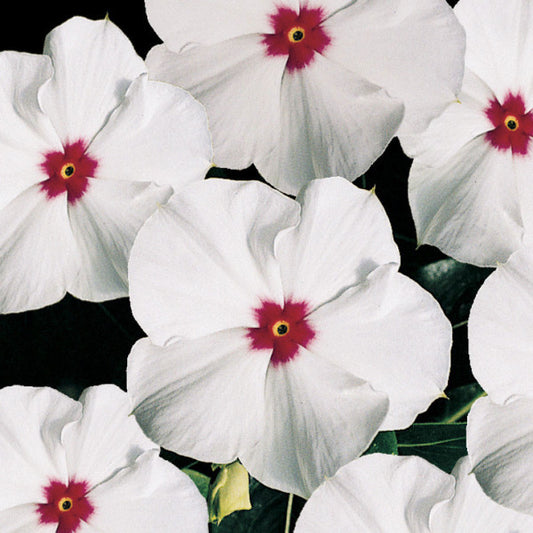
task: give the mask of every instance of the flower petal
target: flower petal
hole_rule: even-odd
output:
[[[280,119],[279,105],[282,76],[287,56],[277,56],[266,59],[260,35],[246,35],[211,46],[196,46],[179,54],[170,51],[164,45],[153,47],[146,59],[150,78],[172,83],[189,91],[206,107],[213,141],[214,163],[220,167],[243,169],[256,160],[266,156],[273,150],[279,139]]]
[[[487,495],[500,504],[524,513],[533,514],[533,463],[531,451],[533,447],[533,399],[529,397],[521,397],[504,405],[495,404],[488,397],[477,400],[469,413],[467,427],[467,446],[477,480]]]
[[[333,37],[333,43],[325,52],[326,57],[341,64],[365,79],[383,88],[392,96],[405,103],[405,116],[398,133],[405,149],[409,150],[411,143],[410,137],[424,130],[432,119],[437,116],[459,91],[463,75],[463,63],[465,44],[465,35],[451,8],[444,2],[437,0],[425,0],[414,3],[410,0],[383,0],[370,2],[352,2],[329,18],[324,25]]]
[[[108,20],[93,21],[80,17],[73,17],[50,32],[45,40],[44,53],[51,57],[54,69],[54,77],[41,91],[40,100],[45,113],[50,117],[57,132],[63,142],[81,139],[90,140],[101,128],[114,108],[120,103],[131,81],[146,70],[143,61],[136,53],[131,43],[118,27]]]
[[[291,194],[297,194],[301,187],[311,179],[337,175],[352,180],[366,171],[369,167],[382,153],[395,133],[403,117],[403,106],[401,102],[390,97],[386,92],[319,54],[315,54],[313,62],[304,69],[284,74],[281,87],[281,128],[278,141],[270,151],[259,154],[254,161],[261,175],[279,189]]]
[[[57,533],[57,523],[40,523],[40,515],[36,510],[36,506],[32,503],[28,503],[0,511],[0,531],[7,533]]]
[[[96,513],[91,517],[90,524],[95,531],[139,533],[153,532],[164,533],[174,533],[178,528],[181,533],[208,533],[207,504],[192,481],[176,467],[158,457],[157,452],[153,451],[142,454],[131,467],[124,469],[108,481],[95,488],[90,494]]]
[[[59,301],[65,295],[68,283],[74,276],[78,263],[74,254],[75,246],[68,218],[66,195],[62,195],[48,199],[38,183],[27,189],[0,211],[0,225],[2,229],[0,239],[0,313],[19,312],[43,307]]]
[[[486,280],[476,296],[470,314],[468,328],[470,361],[474,375],[484,389],[495,402],[503,403],[514,395],[529,395],[533,393],[533,330],[531,326],[533,322],[533,246],[527,246],[514,253],[506,264],[499,266]]]
[[[79,400],[83,407],[83,413],[81,419],[66,426],[62,434],[62,439],[65,449],[70,477],[87,482],[91,488],[108,479],[121,469],[133,463],[136,458],[146,450],[159,448],[146,437],[131,414],[132,408],[127,394],[114,385],[102,385],[85,389]]]
[[[323,533],[333,531],[369,533],[383,532],[406,533],[428,533],[430,513],[433,506],[453,495],[453,477],[445,473],[419,457],[400,457],[376,453],[362,457],[341,468],[334,477],[325,481],[312,496],[304,507],[298,519],[294,533]]]
[[[134,315],[154,343],[162,345],[177,337],[197,337],[228,328],[258,326],[252,310],[261,306],[261,298],[283,304],[279,268],[274,257],[274,240],[280,231],[295,224],[298,219],[299,204],[263,184],[256,182],[241,183],[228,180],[211,179],[189,186],[156,212],[140,231],[132,250],[130,264],[131,304]]]
[[[297,226],[280,234],[276,242],[276,254],[280,262],[284,292],[296,301],[306,301],[312,309],[338,295],[348,287],[363,281],[369,273],[381,264],[400,261],[398,249],[393,239],[389,220],[382,206],[374,193],[357,188],[342,178],[330,178],[322,180],[314,180],[301,192],[297,199],[302,206],[301,221]]]
[[[212,154],[206,114],[203,106],[185,91],[165,83],[148,81],[147,76],[141,76],[132,82],[120,106],[114,111],[106,125],[89,146],[89,150],[98,162],[98,176],[109,178],[136,181],[154,181],[160,184],[171,184],[176,190],[192,180],[203,179],[211,163]]]
[[[139,423],[147,435],[162,446],[179,454],[210,462],[227,463],[234,461],[242,451],[254,445],[260,437],[263,419],[264,385],[266,370],[270,356],[269,351],[251,352],[245,329],[236,329],[220,332],[200,339],[179,341],[162,348],[154,345],[147,339],[142,339],[135,344],[128,360],[128,390],[134,406],[134,413]]]
[[[67,481],[68,475],[64,452],[61,440],[61,431],[65,425],[81,417],[81,404],[52,389],[15,386],[0,389],[0,469],[4,482],[0,484],[0,511],[23,504],[43,503],[45,497],[43,489],[51,479]]]
[[[386,393],[390,402],[389,412],[380,430],[400,429],[409,426],[420,412],[424,411],[434,399],[441,395],[447,383],[450,364],[451,326],[433,297],[410,279],[397,272],[398,265],[391,264],[380,267],[370,274],[365,282],[354,287],[309,315],[309,320],[316,332],[316,337],[309,349],[371,384],[373,388]]]
[[[529,97],[533,96],[531,89],[533,81],[533,68],[527,55],[533,46],[533,33],[531,29],[533,22],[533,8],[527,0],[493,0],[487,10],[485,2],[477,0],[462,0],[455,8],[456,16],[468,33],[468,44],[465,61],[469,68],[492,87],[501,102],[509,90],[524,89]]]
[[[445,253],[460,261],[480,266],[493,266],[498,262],[503,262],[519,247],[522,234],[522,224],[516,176],[511,151],[501,152],[493,149],[481,135],[469,142],[447,161],[438,167],[427,166],[414,160],[409,177],[409,199],[417,231],[419,244],[432,244]]]
[[[230,39],[242,35],[258,33],[268,33],[272,31],[268,15],[275,10],[275,4],[270,0],[257,0],[252,3],[246,0],[184,0],[178,4],[171,0],[145,0],[148,20],[158,35],[172,50],[179,52],[185,46],[198,43],[211,44]],[[298,10],[298,0],[284,0],[283,5],[294,10]]]
[[[298,356],[283,365],[269,366],[265,387],[266,407],[263,436],[254,448],[241,454],[241,461],[251,475],[266,485],[307,498],[328,477],[334,475],[338,468],[360,455],[369,446],[386,414],[387,400],[385,395],[374,390],[368,384],[309,352],[301,347]]]
[[[80,260],[80,267],[77,275],[68,286],[68,291],[80,299],[92,301],[108,300],[128,295],[127,274],[127,264],[132,243],[140,227],[161,202],[165,202],[172,195],[169,186],[160,187],[155,184],[91,178],[88,191],[75,204],[69,204],[69,217]]]
[[[43,161],[43,154],[54,149],[58,149],[61,145],[51,123],[41,110],[38,99],[39,90],[53,74],[52,66],[49,58],[37,55],[14,52],[1,52],[0,57],[0,70],[2,74],[0,81],[0,115],[2,119],[2,126],[0,130],[0,159],[2,167],[0,205],[0,210],[27,188],[45,178],[39,166]]]
[[[533,530],[533,517],[512,510],[497,504],[485,495],[477,482],[475,477],[472,473],[471,465],[467,456],[458,461],[452,473],[456,480],[455,496],[449,500],[438,504],[432,510],[430,522],[432,533],[447,533],[451,531],[475,533],[485,533],[489,531],[506,531],[518,533],[526,533]]]

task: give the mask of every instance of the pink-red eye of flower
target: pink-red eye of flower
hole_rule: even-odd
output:
[[[39,522],[42,524],[58,524],[56,533],[75,533],[79,528],[82,521],[86,523],[94,512],[94,508],[89,499],[87,494],[89,485],[85,482],[70,481],[68,486],[58,481],[53,480],[43,490],[47,503],[37,505],[37,510],[39,514]]]
[[[284,308],[274,302],[264,301],[260,307],[254,310],[254,315],[258,323],[258,327],[248,329],[247,335],[251,342],[251,348],[255,350],[266,349],[272,349],[271,362],[274,366],[288,362],[297,355],[299,346],[307,347],[315,336],[315,332],[306,318],[308,313],[308,304],[304,302],[298,302],[286,301]]]
[[[67,143],[64,147],[64,152],[55,151],[44,154],[44,160],[41,166],[42,170],[48,175],[48,179],[41,183],[41,190],[46,193],[48,198],[52,198],[57,196],[66,192],[69,203],[73,203],[84,195],[89,185],[88,178],[94,177],[98,162],[86,153],[87,145],[84,140],[79,140],[73,143]]]
[[[495,127],[493,130],[487,132],[485,138],[491,145],[499,150],[506,150],[511,149],[513,154],[525,155],[529,152],[530,139],[533,135],[533,112],[526,112],[525,102],[519,93],[513,94],[509,92],[502,105],[497,99],[490,100],[488,107],[485,109],[485,113]]]
[[[270,22],[274,33],[263,35],[262,43],[266,46],[266,53],[271,56],[288,55],[286,66],[289,72],[302,68],[310,64],[314,57],[314,53],[322,53],[332,40],[321,24],[326,16],[322,8],[314,8],[302,7],[299,14],[289,8],[283,7],[278,7],[276,13],[269,16]]]

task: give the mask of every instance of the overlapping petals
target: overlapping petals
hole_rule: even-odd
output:
[[[0,312],[17,312],[49,305],[59,300],[67,291],[83,299],[100,301],[127,295],[127,262],[131,245],[140,226],[159,204],[166,201],[173,191],[192,181],[202,179],[211,163],[211,149],[206,116],[202,106],[183,90],[146,79],[144,63],[122,32],[109,21],[91,21],[76,16],[54,30],[46,38],[44,56],[4,51],[0,55],[2,125],[0,129],[0,217],[4,229],[0,241]]]
[[[10,387],[0,390],[0,464],[3,474],[0,484],[0,526],[3,531],[28,531],[73,533],[77,531],[128,531],[141,533],[155,528],[159,531],[175,531],[176,525],[188,533],[207,532],[207,511],[205,502],[194,485],[186,475],[158,457],[158,447],[144,435],[134,418],[129,415],[131,408],[127,395],[114,386],[106,385],[87,389],[77,402],[50,388]]]
[[[409,178],[409,198],[420,244],[432,244],[458,260],[482,266],[492,266],[505,261],[522,243],[524,228],[532,228],[530,212],[533,208],[533,189],[529,177],[533,169],[533,115],[532,70],[525,51],[533,39],[533,11],[527,1],[517,0],[510,3],[503,0],[461,0],[454,9],[467,34],[464,84],[456,102],[451,104],[429,127],[418,144]]]
[[[498,267],[496,271],[488,277],[475,299],[469,320],[470,354],[473,373],[490,397],[477,400],[469,414],[467,430],[467,442],[477,479],[487,494],[500,503],[523,512],[533,514],[532,498],[533,462],[533,427],[531,423],[533,412],[533,342],[531,325],[533,318],[533,249],[530,243],[513,254],[507,263]]]
[[[228,462],[238,458],[262,483],[307,497],[324,478],[333,475],[338,467],[361,454],[382,426],[390,406],[386,427],[405,427],[444,390],[449,368],[450,326],[433,298],[397,272],[399,257],[384,210],[373,193],[358,189],[340,177],[311,181],[295,201],[258,182],[243,183],[213,179],[188,187],[159,209],[141,229],[133,247],[130,262],[131,303],[134,315],[150,337],[135,344],[128,362],[128,387],[139,422],[152,439],[179,453],[209,461]],[[393,374],[396,380],[378,377],[387,372]],[[406,383],[395,390],[395,380]]]
[[[165,44],[153,48],[146,59],[150,76],[186,88],[206,106],[213,135],[215,163],[227,168],[244,168],[253,163],[267,180],[285,192],[296,194],[310,178],[340,175],[353,179],[364,172],[383,151],[392,137],[399,132],[406,148],[411,149],[419,133],[457,95],[463,74],[464,32],[447,4],[439,0],[425,0],[414,5],[406,0],[370,2],[345,2],[326,0],[310,4],[293,0],[281,4],[266,0],[254,3],[190,2],[173,3],[166,0],[146,0],[148,20]]]
[[[356,460],[341,468],[333,478],[324,482],[305,505],[296,524],[295,533],[324,533],[328,531],[358,532],[447,533],[453,531],[480,533],[488,531],[515,531],[519,533],[526,533],[533,526],[533,520],[530,516],[507,509],[491,501],[483,492],[473,476],[469,476],[470,463],[466,457],[458,461],[450,476],[419,457],[400,457],[378,454],[374,454]]]

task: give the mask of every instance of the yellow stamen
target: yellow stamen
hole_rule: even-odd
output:
[[[287,335],[289,331],[290,328],[289,323],[283,320],[278,320],[272,327],[272,331],[273,335],[277,337],[281,337]]]
[[[296,27],[291,28],[288,33],[288,38],[290,42],[294,43],[302,41],[305,37],[305,30],[304,28],[299,26],[294,26]]]
[[[506,127],[509,131],[513,131],[517,130],[519,126],[519,122],[517,117],[513,115],[509,115],[505,117],[504,123]]]
[[[65,512],[69,511],[72,507],[73,506],[73,502],[71,498],[67,497],[62,497],[58,503],[58,508],[61,512]]]

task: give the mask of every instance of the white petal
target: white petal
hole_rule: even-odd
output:
[[[261,298],[283,303],[279,268],[274,257],[274,240],[281,230],[297,223],[299,204],[263,184],[256,182],[241,183],[228,180],[209,179],[189,186],[156,212],[140,231],[132,250],[130,264],[131,302],[134,315],[153,342],[161,345],[176,337],[197,337],[232,327],[252,327],[257,325],[253,310],[261,306]]]
[[[441,395],[447,383],[450,363],[451,326],[433,297],[410,279],[396,272],[398,265],[386,265],[375,270],[365,281],[309,315],[309,320],[316,332],[316,337],[308,348],[313,352],[346,369],[356,376],[369,382],[373,388],[386,393],[390,402],[389,413],[381,429],[400,429],[409,426],[417,415],[426,409],[434,399]]]
[[[452,473],[456,479],[455,496],[450,500],[437,504],[432,512],[430,521],[432,533],[464,532],[473,533],[485,533],[490,531],[499,532],[526,533],[533,531],[533,517],[512,510],[499,505],[494,502],[484,494],[471,471],[471,465],[467,456],[458,461]]]
[[[429,533],[429,518],[432,507],[438,502],[445,500],[453,495],[453,478],[419,457],[401,457],[379,454],[371,454],[353,461],[345,466],[332,478],[327,480],[312,496],[306,504],[299,517],[295,529],[295,533],[324,533],[334,531],[349,533]]]
[[[393,99],[383,90],[319,54],[315,54],[313,62],[304,69],[284,73],[281,90],[281,129],[278,141],[271,151],[258,155],[254,161],[261,175],[279,189],[291,194],[297,194],[301,187],[311,179],[337,175],[345,177],[351,181],[363,173],[382,153],[395,133],[403,117],[403,106],[401,101]]]
[[[54,303],[62,299],[78,265],[75,248],[67,212],[67,201],[65,193],[49,200],[38,184],[27,189],[0,211],[0,258],[0,312],[4,313],[24,311],[43,307]]]
[[[328,363],[301,347],[298,355],[290,361],[277,367],[269,366],[265,387],[266,407],[263,436],[253,449],[240,455],[241,461],[252,476],[268,486],[307,498],[325,479],[334,475],[338,468],[360,455],[369,446],[386,414],[387,402],[385,395],[374,391],[367,383]]]
[[[61,442],[61,431],[66,424],[81,417],[81,405],[53,389],[13,386],[0,389],[0,469],[3,481],[0,485],[0,510],[27,503],[44,503],[43,490],[53,479],[67,483],[68,477],[64,451]]]
[[[159,448],[146,437],[131,414],[132,408],[127,394],[114,385],[102,385],[89,388],[84,391],[79,400],[83,406],[82,418],[64,428],[62,438],[65,449],[70,477],[80,481],[86,481],[91,488],[108,479],[121,469],[133,463],[143,451]]]
[[[54,68],[54,77],[43,89],[40,98],[43,108],[52,121],[62,141],[90,140],[99,131],[114,108],[119,104],[132,80],[145,71],[144,62],[136,53],[131,43],[118,27],[108,20],[93,21],[79,17],[74,17],[51,31],[45,40],[44,53],[51,57]]]
[[[41,56],[15,52],[1,52],[0,57],[0,70],[2,74],[0,81],[0,114],[1,118],[0,139],[1,186],[0,195],[0,210],[25,189],[46,177],[40,168],[45,153],[59,149],[61,144],[48,118],[42,113],[38,100],[38,94],[41,87],[52,75],[53,71],[49,58]]]
[[[510,151],[500,152],[487,143],[483,136],[478,136],[464,146],[447,161],[438,167],[431,167],[414,161],[409,176],[409,200],[417,230],[419,243],[437,246],[440,250],[458,260],[480,266],[493,266],[498,262],[505,262],[510,254],[520,246],[522,226],[516,175],[513,165],[513,158]]]
[[[112,115],[106,125],[91,144],[89,150],[98,162],[98,176],[108,178],[138,181],[152,181],[162,184],[172,185],[176,190],[192,180],[203,179],[211,163],[212,154],[210,137],[207,125],[207,117],[203,106],[185,91],[165,83],[149,81],[146,76],[141,76],[131,84],[122,103]]]
[[[514,395],[533,394],[533,247],[529,246],[521,249],[511,256],[507,263],[498,267],[496,271],[488,277],[476,296],[470,314],[468,327],[470,360],[473,372],[476,378],[492,399],[501,404]]]
[[[500,504],[524,513],[533,514],[533,399],[529,397],[521,397],[504,405],[495,404],[488,397],[477,400],[469,414],[467,426],[467,446],[477,480],[487,495]]]
[[[251,351],[244,328],[216,333],[199,339],[179,341],[163,348],[154,345],[147,339],[142,339],[135,344],[128,360],[128,391],[135,407],[134,413],[139,423],[147,435],[162,446],[179,454],[210,462],[227,463],[234,461],[243,449],[248,449],[256,443],[259,438],[264,417],[264,385],[266,370],[271,354],[267,351]]]
[[[246,168],[254,161],[267,156],[278,143],[281,125],[280,110],[281,81],[287,56],[266,57],[260,35],[251,34],[210,46],[197,46],[178,55],[161,46],[154,47],[146,57],[150,78],[172,83],[189,91],[206,107],[213,141],[214,163],[219,166],[229,168]]]
[[[169,463],[158,457],[157,452],[146,452],[129,468],[124,469],[107,482],[102,484],[89,494],[95,508],[95,514],[88,520],[94,531],[140,533],[154,532],[161,533],[173,533],[179,530],[180,533],[207,533],[208,527],[207,504],[189,477]]]
[[[198,43],[207,44],[215,43],[243,35],[254,33],[271,33],[272,29],[268,15],[275,13],[276,5],[270,0],[257,0],[252,3],[246,0],[182,0],[179,4],[172,0],[146,0],[145,4],[148,18],[150,23],[160,38],[174,51],[179,52],[185,45]],[[283,6],[298,11],[298,0],[284,0]]]
[[[533,33],[531,29],[533,22],[533,10],[529,0],[492,0],[488,10],[485,2],[477,0],[463,0],[455,7],[455,13],[467,32],[466,65],[491,86],[502,102],[509,90],[514,91],[521,89],[527,91],[529,96],[533,96],[531,90],[533,79],[533,67],[529,58],[529,52],[533,46]]]
[[[276,254],[280,262],[284,292],[296,301],[306,301],[314,308],[336,296],[348,287],[364,280],[368,274],[381,264],[400,261],[398,249],[393,239],[390,224],[386,214],[375,194],[357,188],[342,178],[330,178],[312,181],[296,199],[302,206],[301,220],[298,226],[280,234],[276,242]]]
[[[79,256],[80,267],[76,277],[68,286],[68,291],[80,299],[92,301],[108,300],[128,295],[127,274],[127,264],[132,243],[140,227],[161,202],[165,202],[172,195],[169,186],[160,187],[155,184],[102,179],[90,179],[89,187],[85,194],[75,203],[69,205],[69,217]]]
[[[410,144],[409,139],[402,136],[416,134],[424,130],[432,119],[440,113],[448,103],[454,100],[460,88],[463,75],[463,63],[465,43],[464,31],[448,4],[439,0],[426,0],[415,2],[408,0],[382,0],[369,2],[353,2],[327,20],[324,26],[333,38],[332,45],[324,51],[325,56],[340,63],[360,76],[385,89],[392,96],[400,99],[405,105],[405,117],[398,134],[407,148]]]
[[[42,524],[39,520],[40,516],[34,504],[25,504],[16,507],[12,507],[4,510],[0,510],[0,530],[4,533],[56,533],[57,529],[57,523]]]

